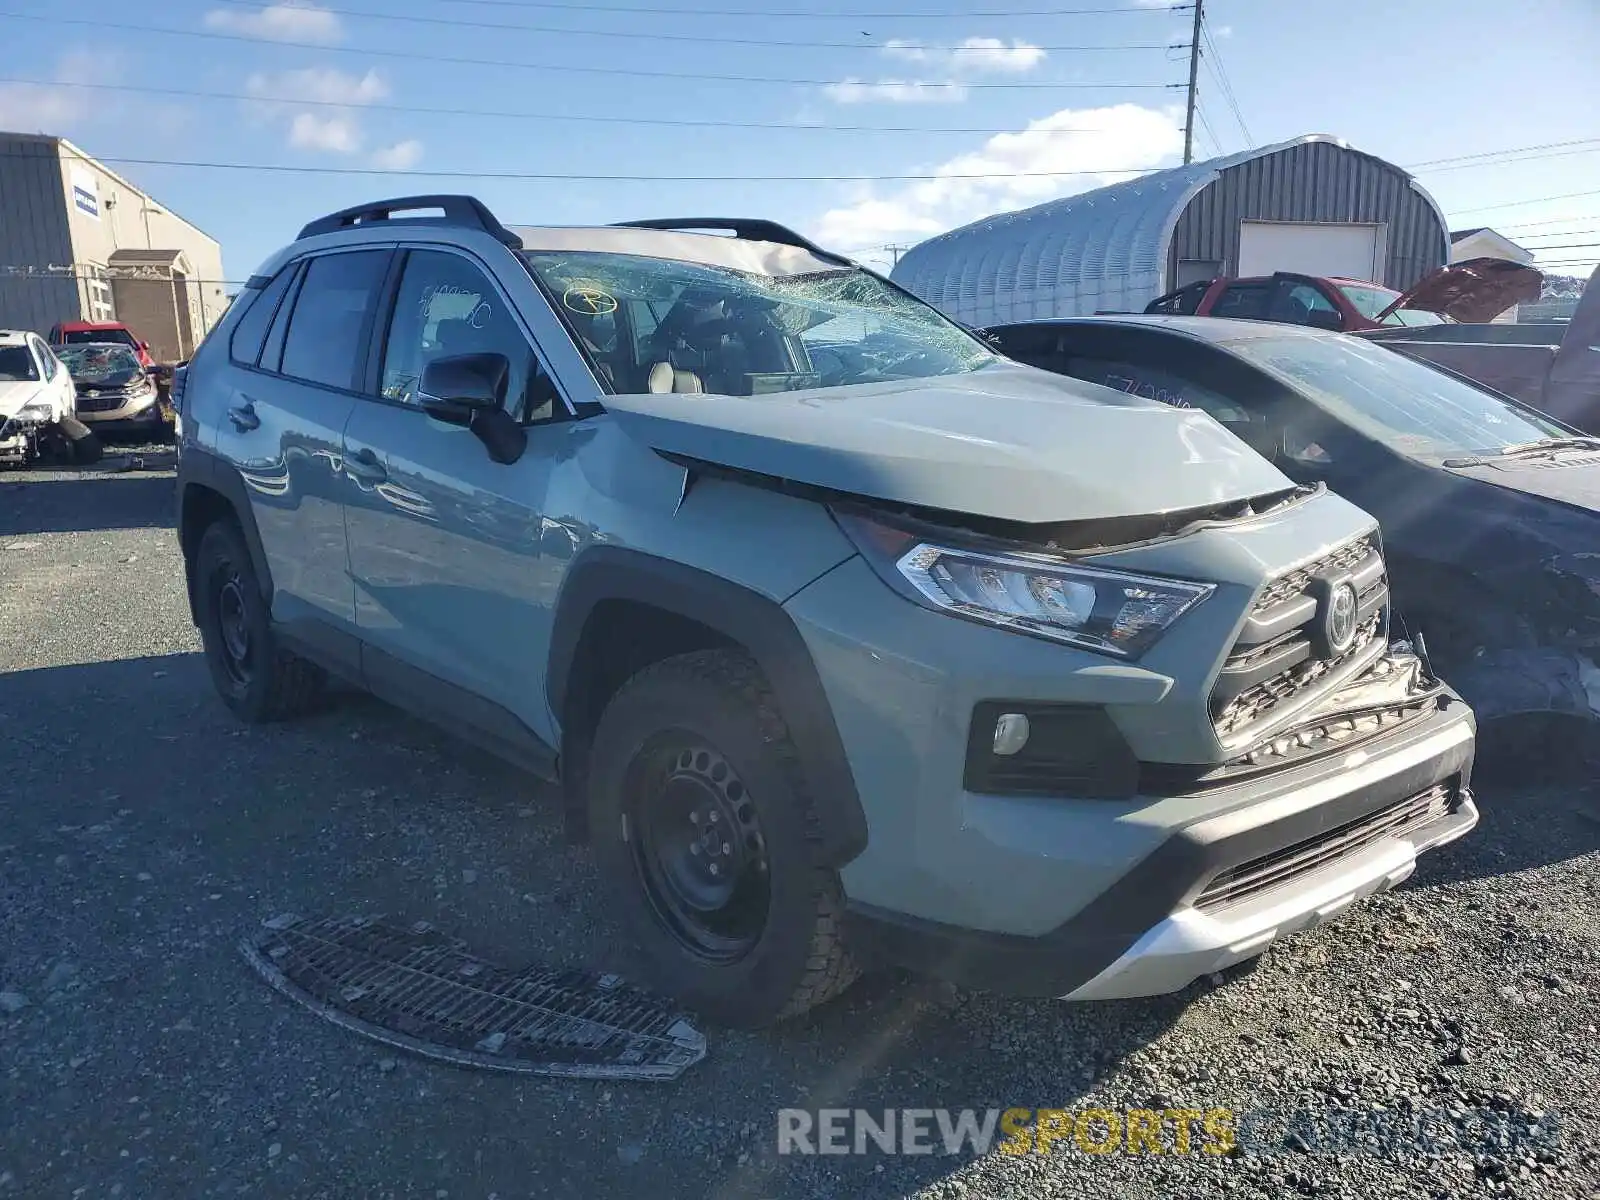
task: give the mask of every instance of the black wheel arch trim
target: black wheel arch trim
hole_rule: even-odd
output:
[[[781,604],[748,588],[696,568],[631,549],[600,545],[584,549],[572,564],[559,598],[551,635],[546,686],[549,705],[566,732],[562,718],[578,650],[591,614],[601,602],[622,600],[653,607],[702,624],[746,648],[772,688],[791,732],[821,825],[821,858],[836,868],[856,858],[867,846],[868,826],[848,758],[816,666],[801,633]],[[563,759],[572,750],[564,744]]]
[[[192,445],[186,445],[179,457],[176,472],[179,537],[186,526],[186,507],[195,502],[195,489],[202,489],[220,495],[227,503],[243,534],[253,568],[269,610],[274,592],[272,578],[244,481],[237,469],[214,453]],[[189,573],[187,589],[192,621],[196,617],[192,573]]]

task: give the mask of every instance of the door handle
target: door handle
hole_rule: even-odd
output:
[[[249,431],[259,428],[261,421],[255,410],[253,402],[246,401],[242,404],[231,406],[228,410],[228,418],[239,431]]]
[[[345,470],[354,479],[361,483],[377,484],[386,481],[388,477],[387,470],[371,449],[363,448],[345,456],[344,461]]]

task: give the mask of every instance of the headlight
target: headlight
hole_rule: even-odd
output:
[[[839,521],[874,569],[893,587],[930,608],[1120,658],[1136,658],[1156,642],[1175,621],[1214,591],[1214,585],[1146,576],[1082,565],[1050,555],[965,546],[928,538],[857,515],[838,513]]]
[[[22,406],[14,416],[18,421],[32,423],[49,422],[54,420],[54,411],[50,405],[33,403]]]

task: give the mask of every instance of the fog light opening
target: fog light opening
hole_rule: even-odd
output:
[[[993,753],[998,756],[1012,756],[1018,753],[1026,746],[1030,733],[1030,724],[1027,715],[1019,713],[1004,713],[997,718],[993,740]]]

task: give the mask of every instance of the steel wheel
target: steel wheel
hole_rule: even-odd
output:
[[[637,758],[630,782],[634,861],[651,908],[658,921],[692,954],[713,962],[731,962],[750,952],[765,927],[771,896],[767,846],[744,785],[721,754],[697,739],[677,734],[648,749]]]

